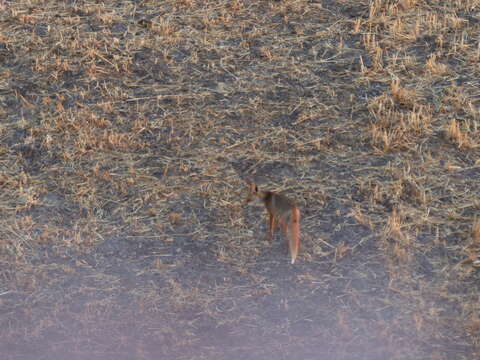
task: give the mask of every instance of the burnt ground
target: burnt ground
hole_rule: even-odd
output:
[[[0,1],[0,346],[4,359],[388,359],[474,359],[480,356],[480,230],[478,189],[480,182],[480,76],[479,13],[477,1],[293,1],[95,1]],[[244,179],[254,179],[267,189],[287,193],[302,209],[302,250],[296,264],[290,266],[284,239],[279,235],[272,244],[266,240],[265,211],[259,206],[243,207],[246,191]]]

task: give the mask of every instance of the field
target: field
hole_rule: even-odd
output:
[[[192,359],[463,360],[480,359],[480,4],[478,0],[264,1],[221,0],[107,1],[0,0],[0,347],[3,360],[51,359],[56,360]],[[268,242],[266,214],[260,204],[244,206],[247,190],[244,180],[255,180],[261,187],[287,194],[302,210],[302,246],[298,262],[291,266],[282,234]]]

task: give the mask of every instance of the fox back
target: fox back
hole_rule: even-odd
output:
[[[292,201],[283,195],[277,194],[270,192],[266,192],[265,196],[263,200],[267,209],[269,213],[278,218],[286,218],[290,216],[291,212],[295,205]]]

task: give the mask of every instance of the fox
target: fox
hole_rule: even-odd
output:
[[[245,205],[255,200],[259,200],[263,202],[269,215],[269,241],[273,240],[274,233],[276,226],[280,226],[287,240],[291,259],[291,264],[294,264],[300,249],[300,209],[294,202],[285,196],[271,191],[265,191],[259,190],[258,185],[252,182],[247,182],[249,190]],[[290,227],[290,238],[288,238],[288,231]]]

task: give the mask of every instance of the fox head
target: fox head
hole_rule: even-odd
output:
[[[248,195],[246,199],[245,204],[247,204],[257,199],[260,199],[261,197],[261,193],[258,188],[257,184],[250,182],[246,183],[248,184],[249,190]]]

